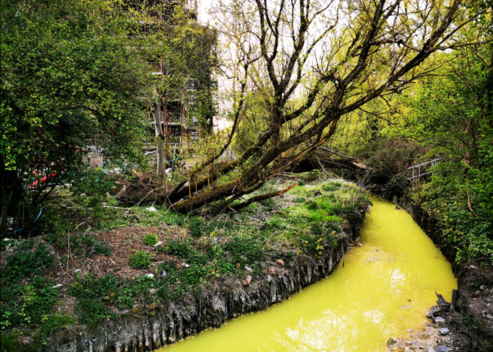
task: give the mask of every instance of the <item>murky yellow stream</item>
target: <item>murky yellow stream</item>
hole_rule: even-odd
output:
[[[409,329],[418,329],[426,323],[425,313],[436,301],[435,292],[441,293],[446,299],[450,299],[452,289],[457,285],[449,264],[432,242],[405,211],[396,209],[394,205],[374,199],[374,205],[367,216],[362,233],[363,246],[352,249],[344,258],[343,262],[332,275],[280,304],[273,306],[265,311],[238,318],[215,330],[210,330],[181,342],[159,350],[159,352],[326,352],[373,352],[384,351],[388,337],[405,336]]]

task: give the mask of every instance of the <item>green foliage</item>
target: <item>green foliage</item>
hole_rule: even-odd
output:
[[[44,323],[51,312],[58,298],[59,293],[53,282],[42,277],[35,277],[25,284],[3,282],[0,291],[0,330],[7,329],[13,327],[34,327],[39,326]]]
[[[148,269],[152,261],[153,257],[152,253],[151,253],[144,251],[140,250],[135,252],[129,257],[129,266],[136,269]]]
[[[117,294],[120,284],[120,280],[114,275],[109,274],[101,278],[97,278],[91,275],[89,275],[84,278],[79,278],[70,286],[69,293],[76,298],[76,306],[75,311],[78,316],[81,323],[94,326],[101,321],[112,318],[113,315],[106,303],[112,300]]]
[[[368,195],[350,183],[335,181],[326,181],[313,185],[306,185],[302,187],[297,187],[292,190],[295,205],[282,210],[280,214],[272,217],[267,221],[265,227],[267,231],[273,232],[293,243],[298,249],[307,254],[319,256],[324,254],[330,248],[335,246],[343,234],[341,225],[344,221],[353,222],[361,221],[361,211],[369,205]]]
[[[200,237],[205,233],[210,232],[210,226],[204,221],[201,218],[197,217],[192,217],[188,222],[189,227],[191,236],[196,238]]]
[[[43,277],[48,270],[53,267],[55,260],[48,245],[42,242],[36,242],[32,240],[25,240],[15,243],[12,249],[12,253],[6,256],[4,265],[0,269],[0,330],[23,327],[36,328],[45,323],[49,318],[59,294],[54,282]]]
[[[6,258],[6,263],[1,272],[0,277],[3,284],[7,284],[7,281],[16,282],[25,278],[29,278],[43,273],[54,265],[54,258],[50,251],[49,247],[43,242],[36,243],[32,240],[28,240],[24,241],[20,241],[14,249],[14,252]]]
[[[146,304],[152,302],[150,289],[156,288],[158,284],[154,279],[145,277],[140,277],[133,280],[125,280],[111,274],[108,274],[100,278],[90,275],[83,278],[77,278],[70,288],[69,293],[76,298],[76,312],[81,323],[94,327],[99,323],[115,316],[111,308],[112,306],[121,309],[129,309],[134,308],[138,305]]]
[[[42,341],[52,335],[57,331],[73,324],[77,321],[71,316],[55,313],[45,316],[43,319],[41,327],[39,334]]]
[[[89,257],[96,255],[100,255],[111,256],[111,249],[107,243],[98,239],[94,235],[88,234],[75,234],[65,233],[63,234],[50,234],[47,238],[51,243],[59,249],[66,250],[70,249],[71,253],[78,256]]]
[[[0,44],[2,55],[2,68],[0,75],[0,94],[3,98],[0,107],[0,189],[2,206],[8,206],[11,214],[20,225],[29,225],[48,191],[54,186],[71,180],[75,172],[81,169],[84,151],[90,144],[102,147],[107,158],[119,160],[123,157],[132,158],[138,154],[144,113],[142,97],[148,97],[146,67],[130,42],[126,20],[111,3],[96,1],[70,1],[56,0],[44,3],[40,6],[36,0],[22,1],[2,1],[2,34]],[[6,223],[1,218],[0,227]]]
[[[144,236],[143,241],[144,244],[149,246],[153,246],[157,243],[159,238],[158,237],[156,234],[148,234]]]
[[[72,182],[70,189],[74,201],[80,209],[80,211],[86,213],[85,216],[93,219],[94,226],[99,226],[102,221],[108,215],[103,207],[107,201],[111,199],[110,195],[116,188],[115,180],[100,169],[92,168],[77,173]]]
[[[254,263],[259,261],[264,256],[263,243],[259,239],[254,237],[240,236],[234,236],[224,245],[224,249],[230,257],[233,263],[242,265],[246,265],[250,263]]]
[[[444,161],[435,168],[432,179],[420,188],[415,197],[431,215],[437,219],[446,241],[457,249],[457,261],[478,260],[493,264],[493,241],[491,235],[493,231],[493,154],[491,143],[493,136],[493,127],[491,123],[493,112],[491,100],[493,90],[491,66],[487,65],[480,55],[491,57],[491,47],[481,47],[474,51],[467,49],[453,53],[454,63],[450,68],[445,69],[441,78],[426,82],[416,97],[409,102],[413,110],[407,132],[428,148],[433,155],[442,157]]]

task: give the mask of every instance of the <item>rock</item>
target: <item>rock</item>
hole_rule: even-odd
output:
[[[247,275],[245,279],[242,282],[244,286],[249,286],[252,281],[252,277],[251,275]]]
[[[434,317],[433,319],[436,324],[441,324],[445,323],[445,319],[443,317],[437,316],[438,317]]]
[[[439,306],[433,306],[429,311],[426,316],[427,316],[427,318],[431,319],[436,316],[441,312],[441,310]]]
[[[442,328],[438,329],[438,330],[440,334],[440,335],[444,336],[449,334],[450,330],[447,328]]]
[[[397,340],[391,337],[391,338],[388,339],[386,343],[389,347],[397,343]]]
[[[281,259],[277,259],[276,261],[276,265],[277,264],[281,266],[284,266],[285,264],[285,262]]]
[[[443,345],[439,345],[437,346],[432,350],[435,352],[449,352],[450,350],[450,348],[446,346]]]

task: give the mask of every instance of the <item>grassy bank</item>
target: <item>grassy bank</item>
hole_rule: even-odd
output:
[[[152,312],[155,308],[207,288],[212,282],[224,284],[231,280],[239,280],[246,286],[265,273],[286,265],[299,256],[317,257],[338,244],[357,217],[369,204],[367,194],[353,185],[340,180],[319,179],[306,183],[310,175],[277,181],[267,184],[267,188],[279,188],[296,182],[300,184],[281,197],[253,204],[239,212],[221,214],[208,219],[181,215],[159,207],[144,207],[122,208],[107,204],[99,209],[97,230],[86,227],[84,231],[57,231],[29,240],[4,240],[0,265],[0,326],[3,346],[15,351],[39,349],[54,334],[65,329],[80,326],[95,328],[105,321],[122,315]]]

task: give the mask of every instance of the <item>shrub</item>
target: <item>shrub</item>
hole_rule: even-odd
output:
[[[154,246],[158,241],[158,236],[155,234],[148,234],[144,236],[143,241],[144,244],[150,246]]]
[[[43,317],[51,312],[58,298],[59,290],[53,287],[54,283],[51,281],[41,277],[35,277],[34,279],[22,285],[9,283],[9,285],[3,284],[0,290],[0,329],[25,326],[30,327],[39,325],[43,323]]]
[[[53,266],[55,259],[51,253],[48,246],[44,243],[35,244],[33,240],[28,240],[26,241],[22,241],[15,250],[13,254],[7,257],[5,266],[0,273],[0,280],[9,280],[18,281],[44,272],[48,269]]]
[[[231,258],[233,263],[237,263],[241,265],[246,265],[259,260],[263,257],[264,250],[263,250],[261,241],[255,238],[249,237],[237,236],[233,236],[229,241],[225,243],[224,248],[225,250]]]
[[[129,257],[129,263],[130,267],[137,269],[145,269],[149,268],[150,265],[152,260],[152,254],[148,252],[140,250],[135,252]]]

